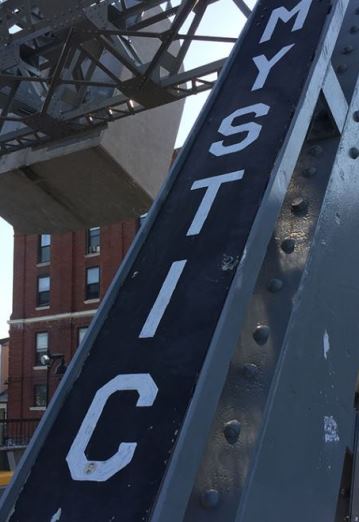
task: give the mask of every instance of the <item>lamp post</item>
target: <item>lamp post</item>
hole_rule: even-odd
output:
[[[64,354],[60,353],[53,353],[49,352],[41,356],[40,360],[42,365],[47,368],[46,377],[46,407],[48,406],[49,400],[49,393],[50,375],[50,371],[52,367],[56,360],[61,360],[55,371],[55,374],[62,376],[65,372],[67,368],[64,361]]]

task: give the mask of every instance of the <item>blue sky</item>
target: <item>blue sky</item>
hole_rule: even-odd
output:
[[[13,228],[0,218],[0,243],[2,247],[0,265],[0,338],[8,336],[8,321],[11,313],[12,303],[12,277],[13,255]],[[231,0],[221,0],[210,5],[196,34],[206,35],[210,34],[222,36],[237,37],[244,23],[244,18]],[[228,55],[231,46],[225,44],[201,43],[197,41],[185,63],[185,67],[193,67],[201,65],[210,60],[214,61]],[[180,147],[189,132],[209,93],[203,93],[198,95],[187,98],[176,145]],[[251,6],[254,4],[254,0],[250,0],[247,5]]]

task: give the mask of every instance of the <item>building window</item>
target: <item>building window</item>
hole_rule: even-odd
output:
[[[100,227],[94,227],[87,230],[87,253],[90,254],[99,253],[100,251]]]
[[[84,337],[87,331],[88,327],[87,326],[85,327],[80,327],[78,330],[78,345],[80,345],[83,340]]]
[[[34,386],[34,406],[37,407],[46,407],[47,397],[47,388],[46,384],[38,384]]]
[[[50,260],[51,237],[51,235],[49,234],[41,234],[39,237],[38,261],[40,263],[48,263]]]
[[[48,350],[48,332],[39,332],[37,333],[36,334],[36,347],[35,362],[36,366],[38,366],[42,365],[41,361],[41,357],[46,354],[47,354]]]
[[[86,300],[95,299],[99,298],[100,292],[100,271],[99,267],[90,267],[92,268],[87,268],[86,273]]]
[[[50,302],[50,277],[48,276],[40,276],[39,278],[38,276],[37,297],[37,306],[41,307],[42,306],[48,306]]]

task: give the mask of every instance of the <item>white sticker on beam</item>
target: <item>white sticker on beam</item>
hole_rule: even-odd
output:
[[[181,260],[173,262],[155,302],[147,318],[139,336],[139,338],[150,338],[154,336],[157,330],[159,324],[163,316],[170,301],[179,279],[188,260]]]

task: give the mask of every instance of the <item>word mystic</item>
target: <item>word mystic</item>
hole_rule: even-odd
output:
[[[78,481],[106,481],[125,467],[133,460],[137,445],[136,442],[121,443],[116,453],[105,461],[88,461],[85,451],[108,400],[111,395],[118,391],[131,390],[138,392],[137,408],[150,407],[154,404],[158,391],[157,385],[149,373],[118,375],[103,386],[97,391],[66,457],[72,479]],[[223,138],[213,142],[209,148],[210,157],[219,157],[237,153],[244,150],[259,139],[263,126],[255,120],[267,116],[272,108],[264,103],[256,103],[245,107],[241,107],[224,117],[218,129],[219,136]],[[203,190],[203,197],[187,231],[187,236],[198,236],[206,225],[206,222],[216,198],[220,197],[222,186],[227,183],[240,183],[246,174],[244,169],[225,173],[195,181],[190,187],[190,191]],[[164,315],[187,264],[188,259],[181,259],[173,262],[170,267],[159,292],[139,334],[140,339],[153,338]],[[292,20],[291,32],[302,30],[313,0],[302,0],[290,10],[282,6],[274,9],[269,16],[267,24],[259,41],[259,46],[271,40],[279,21],[285,24]],[[283,47],[273,56],[269,57],[264,54],[254,56],[252,60],[256,67],[257,71],[251,87],[251,91],[260,91],[265,88],[269,76],[273,68],[288,57],[295,44],[291,43]],[[237,135],[242,137],[236,143],[226,144],[224,138],[232,137]],[[253,115],[254,120],[246,123],[237,123],[245,115]]]

